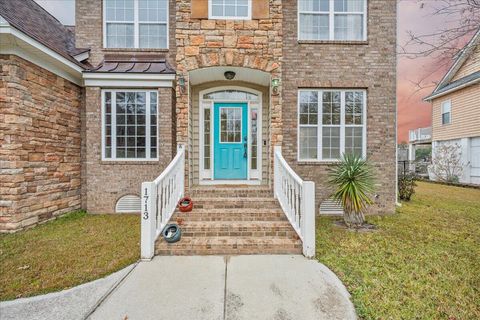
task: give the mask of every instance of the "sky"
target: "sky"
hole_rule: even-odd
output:
[[[434,64],[431,59],[424,58],[410,59],[400,56],[398,57],[397,82],[398,122],[398,142],[408,141],[408,130],[423,127],[427,127],[431,125],[431,107],[430,103],[424,102],[423,98],[430,94],[434,87],[429,87],[422,90],[418,91],[414,83],[433,70]],[[407,30],[416,33],[425,33],[437,30],[442,27],[445,23],[442,18],[435,17],[431,15],[435,2],[440,0],[424,0],[425,4],[421,10],[417,0],[400,0],[398,10],[398,44],[403,44],[408,39]],[[75,0],[35,0],[41,5],[63,23],[67,25],[74,25],[75,17]],[[428,79],[432,83],[439,80],[447,70],[439,70]]]

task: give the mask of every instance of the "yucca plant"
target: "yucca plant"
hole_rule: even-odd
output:
[[[335,189],[333,199],[338,202],[343,206],[344,214],[344,221],[348,228],[360,228],[364,223],[364,213],[368,205],[373,203],[370,197],[374,190],[374,181],[371,167],[362,157],[351,154],[344,154],[341,160],[331,170],[329,176],[329,182]]]

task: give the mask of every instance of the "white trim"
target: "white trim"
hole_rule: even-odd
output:
[[[464,84],[453,88],[443,92],[431,95],[424,99],[424,101],[430,102],[431,101],[434,99],[441,97],[456,91],[467,87],[475,84],[480,83],[480,78],[476,79],[475,79]]]
[[[368,35],[368,0],[364,0],[364,8],[362,12],[359,11],[355,12],[336,12],[334,7],[335,3],[335,0],[329,0],[329,11],[302,11],[301,12],[299,2],[303,0],[297,0],[297,41],[343,41],[347,42],[354,41],[367,41]],[[329,35],[328,39],[302,39],[300,35],[300,18],[301,14],[326,15],[328,15],[329,23]],[[362,24],[363,31],[362,34],[362,39],[335,39],[335,35],[334,31],[335,27],[335,15],[363,15]]]
[[[259,185],[261,184],[261,180],[257,179],[251,179],[249,180],[199,180],[199,185]]]
[[[340,127],[340,157],[345,151],[345,135],[346,127],[362,127],[362,156],[365,160],[367,156],[367,89],[329,88],[316,89],[312,88],[304,88],[298,90],[297,97],[297,161],[304,163],[327,163],[340,161],[340,158],[336,159],[332,158],[324,159],[322,150],[323,146],[323,127]],[[361,92],[363,95],[363,100],[362,125],[345,125],[345,92]],[[340,125],[323,125],[323,92],[340,92],[341,108]],[[303,92],[317,92],[318,96],[317,120],[317,124],[308,124],[300,125],[300,94]],[[317,128],[317,159],[309,158],[302,159],[300,155],[300,128]]]
[[[16,55],[37,65],[53,73],[78,85],[82,85],[81,78],[82,68],[71,61],[15,28],[8,25],[0,25],[0,43],[4,44],[11,42],[13,43],[10,45],[2,45],[0,48],[0,54],[9,54]],[[8,38],[9,36],[13,37],[12,42]],[[47,56],[48,57],[42,57],[41,53]],[[52,59],[54,61],[47,61],[48,58]]]
[[[200,115],[199,120],[199,165],[199,184],[228,184],[228,180],[214,180],[214,131],[215,127],[214,120],[214,102],[220,102],[247,103],[247,135],[248,139],[247,152],[248,156],[247,161],[247,180],[233,180],[232,184],[246,184],[245,181],[258,182],[259,185],[262,181],[263,165],[262,161],[263,141],[262,137],[263,131],[262,115],[263,105],[263,97],[262,92],[250,88],[239,86],[221,86],[203,90],[199,92],[199,111]],[[203,99],[204,95],[209,93],[224,90],[233,90],[242,91],[254,94],[258,96],[257,105],[257,121],[258,125],[257,132],[257,170],[251,170],[251,123],[250,119],[253,101],[237,100],[217,100]],[[203,126],[204,122],[203,115],[206,103],[210,109],[210,170],[204,170],[204,130]]]
[[[134,89],[130,90],[120,89],[102,89],[101,92],[101,149],[101,160],[106,162],[110,161],[115,162],[124,162],[122,161],[132,162],[159,161],[160,146],[159,143],[159,123],[160,99],[158,90],[138,90]],[[117,92],[145,92],[145,148],[146,158],[116,158],[116,101],[115,96]],[[151,137],[150,132],[151,121],[150,116],[150,95],[153,91],[157,94],[157,120],[156,124],[157,130],[156,139],[157,137],[156,150],[156,157],[152,158],[150,155],[151,150],[150,141]],[[105,126],[106,128],[105,119],[105,93],[111,92],[111,116],[112,120],[111,125],[111,157],[107,158],[105,155],[106,141]]]
[[[150,88],[169,87],[173,87],[173,82],[175,79],[175,74],[145,74],[137,73],[139,74],[129,73],[99,73],[83,72],[84,85],[87,87],[107,87],[130,88]]]
[[[208,0],[208,18],[212,20],[251,20],[252,18],[252,0],[248,0],[248,14],[246,17],[236,16],[214,16],[212,12],[212,0]]]
[[[107,47],[107,32],[106,5],[106,1],[104,0],[102,6],[102,12],[103,42],[103,48],[114,49],[164,49],[169,50],[170,30],[170,0],[166,0],[166,19],[165,23],[161,21],[139,21],[139,11],[138,0],[134,0],[134,21],[108,21],[108,23],[115,23],[122,24],[120,23],[130,24],[134,24],[134,46],[132,47],[121,48]],[[149,47],[140,47],[139,42],[140,37],[139,28],[140,24],[158,24],[166,26],[166,47],[151,48]]]

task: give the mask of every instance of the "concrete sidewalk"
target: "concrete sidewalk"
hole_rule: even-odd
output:
[[[349,299],[349,294],[335,275],[326,267],[314,260],[309,260],[301,256],[280,256],[276,255],[260,256],[244,256],[220,257],[219,256],[157,257],[152,262],[141,262],[99,306],[88,319],[102,320],[106,319],[133,320],[141,319],[220,320],[265,319],[282,320],[356,319],[354,308]]]

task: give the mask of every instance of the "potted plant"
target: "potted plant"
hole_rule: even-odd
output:
[[[162,235],[166,242],[171,243],[173,243],[179,241],[181,237],[181,230],[178,225],[174,224],[167,224],[163,230]]]
[[[193,208],[193,203],[190,197],[185,197],[181,199],[180,200],[178,204],[179,210],[182,212],[190,212]]]
[[[330,174],[329,182],[335,189],[333,198],[342,205],[344,212],[344,222],[348,228],[360,228],[364,223],[364,213],[368,205],[373,203],[370,197],[374,189],[374,181],[371,168],[366,161],[362,157],[351,154],[344,154],[341,160],[331,169]]]

